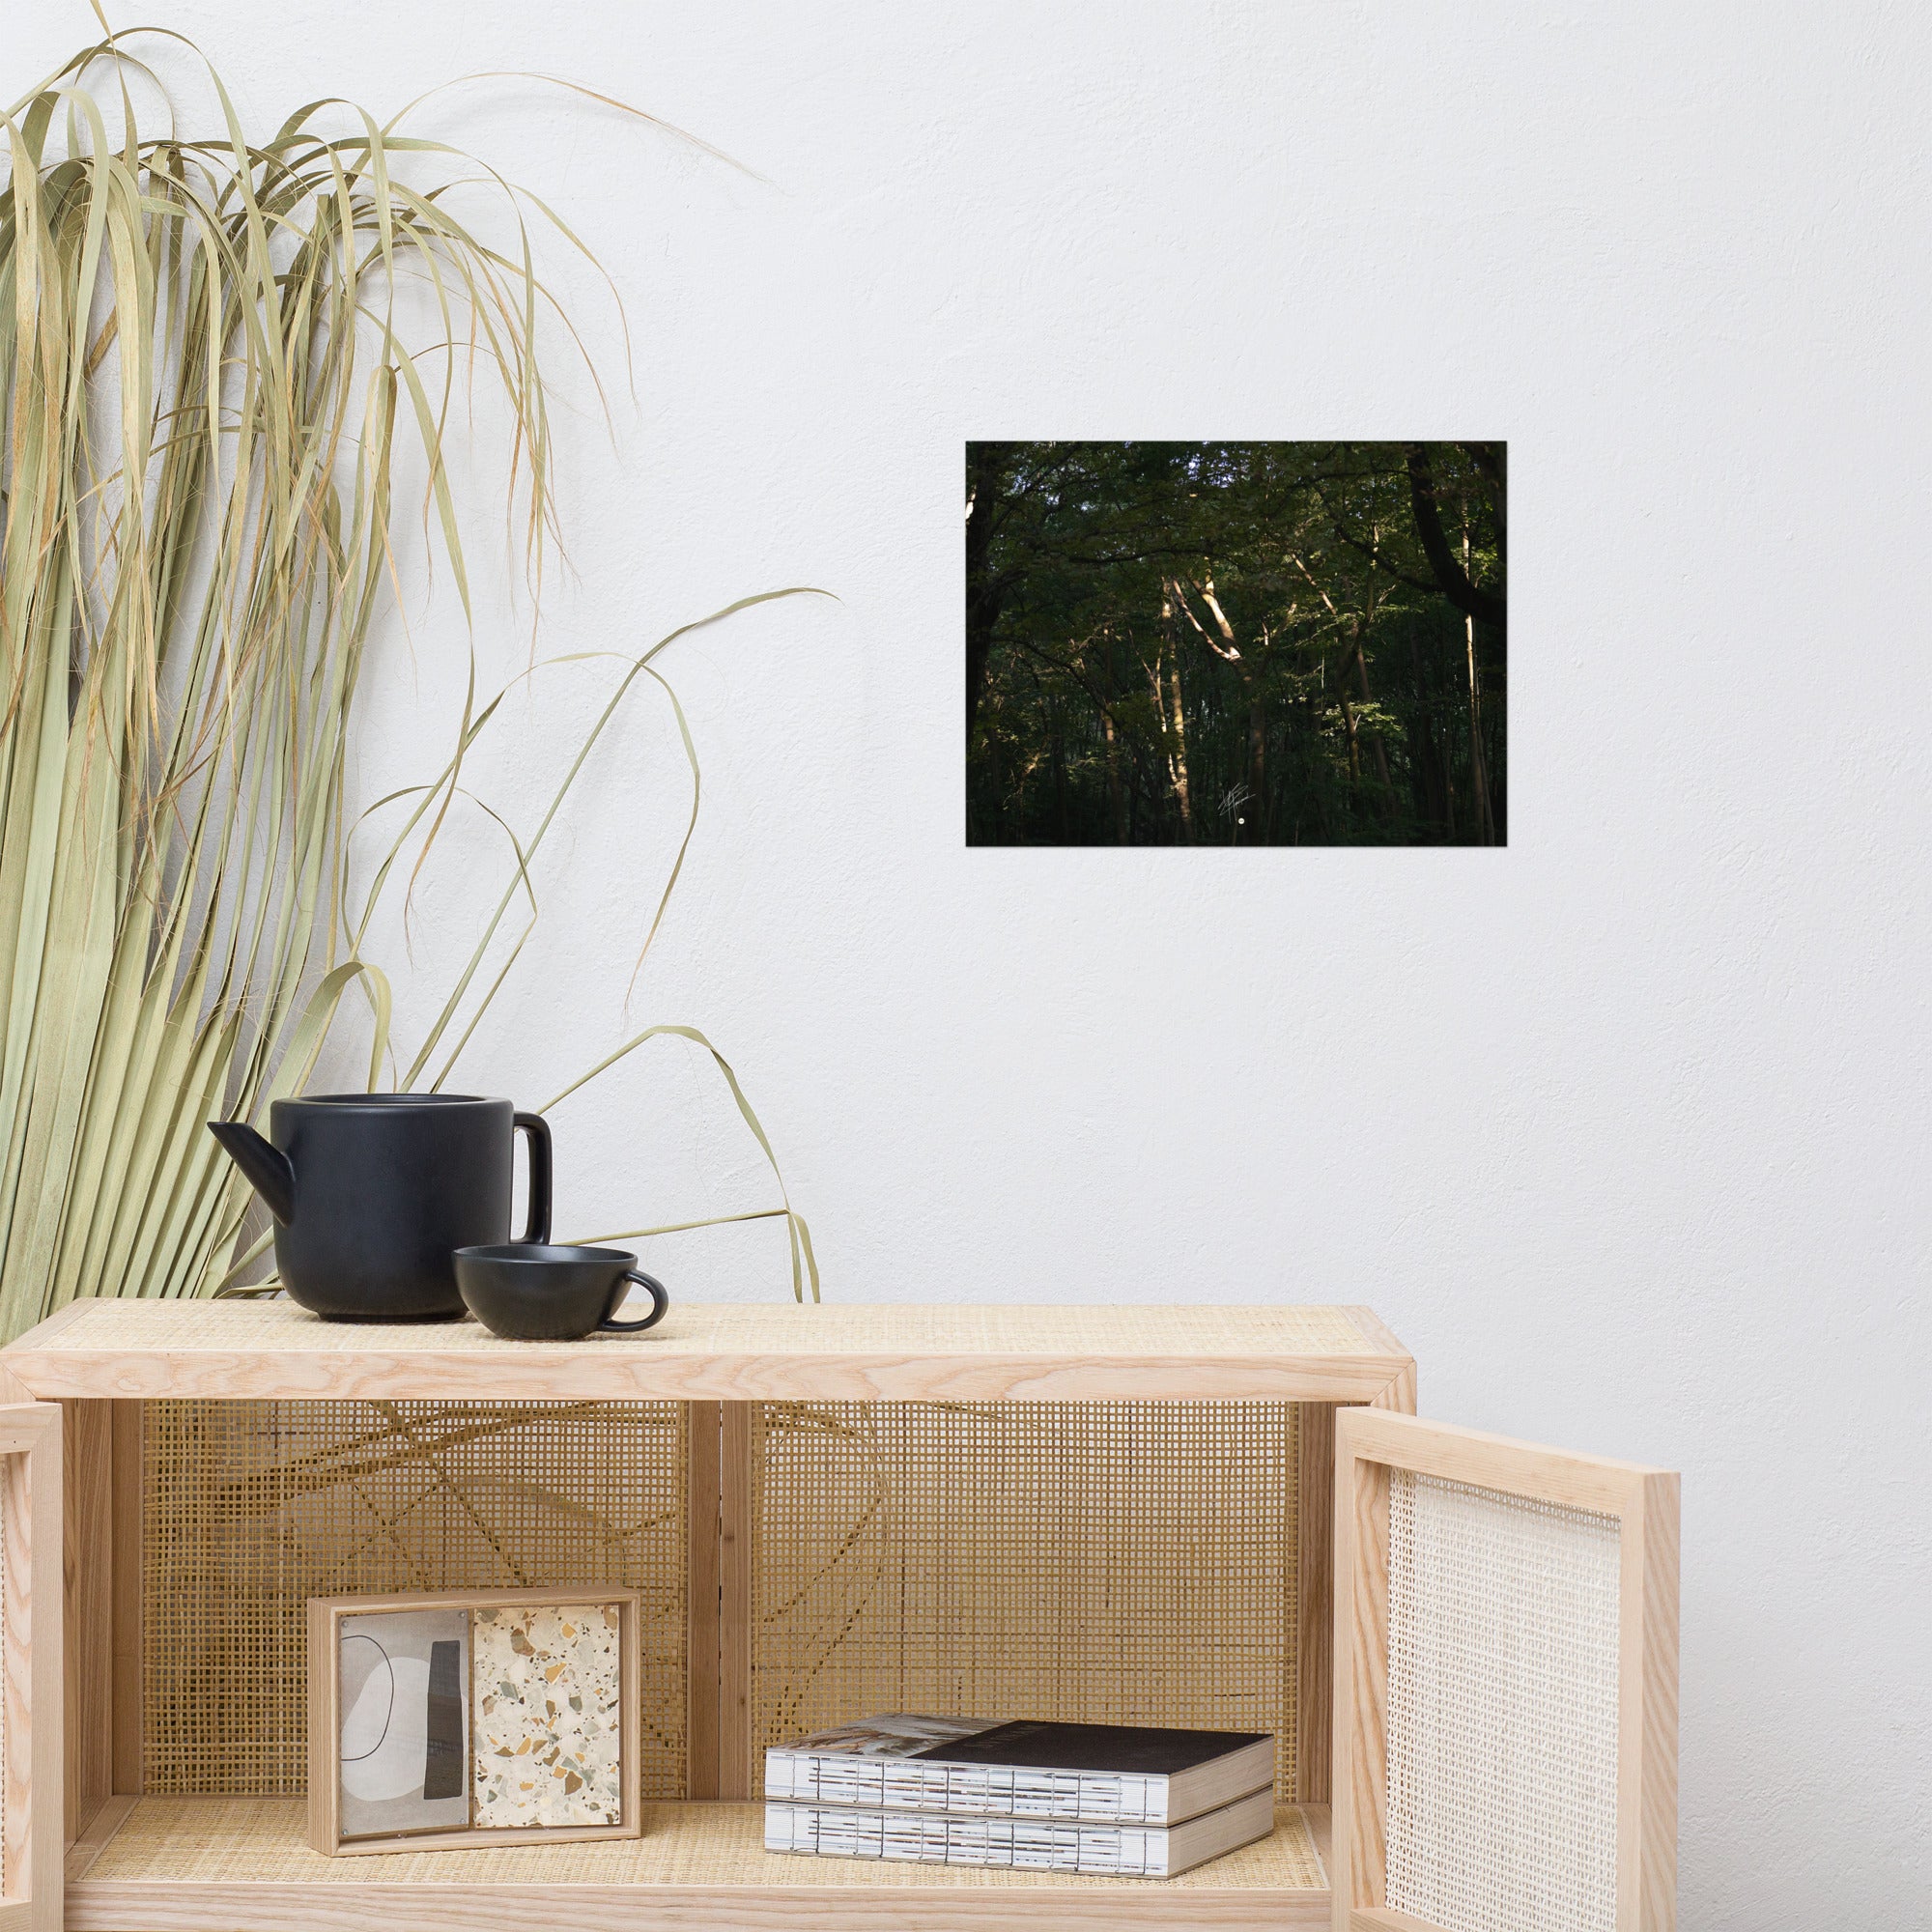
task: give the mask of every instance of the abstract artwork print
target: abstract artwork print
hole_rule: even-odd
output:
[[[469,1615],[463,1609],[422,1609],[349,1616],[340,1625],[340,1833],[346,1838],[464,1829],[470,1822],[468,1778]]]

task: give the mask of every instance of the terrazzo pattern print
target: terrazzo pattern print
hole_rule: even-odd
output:
[[[474,1826],[494,1829],[619,1824],[621,1820],[621,1733],[619,1608],[614,1605],[476,1609],[472,1622]]]

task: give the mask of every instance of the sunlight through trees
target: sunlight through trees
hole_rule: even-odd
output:
[[[1503,844],[1506,832],[1506,457],[1503,443],[975,442],[966,446],[967,842],[974,844]]]

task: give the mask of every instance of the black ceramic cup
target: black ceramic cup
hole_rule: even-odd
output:
[[[637,1333],[655,1325],[667,1312],[669,1295],[660,1281],[638,1270],[636,1255],[610,1248],[506,1242],[455,1249],[451,1263],[465,1307],[488,1329],[506,1340],[571,1341],[596,1332]],[[620,1321],[612,1319],[629,1282],[643,1286],[653,1298],[652,1312],[639,1321]]]

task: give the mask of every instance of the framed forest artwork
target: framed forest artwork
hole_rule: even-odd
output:
[[[965,454],[966,842],[976,845],[1500,845],[1507,842],[1507,450],[1505,442],[968,442]]]
[[[640,1828],[639,1599],[635,1591],[599,1587],[313,1599],[308,1604],[309,1743],[309,1839],[315,1850],[338,1854],[639,1835]]]

